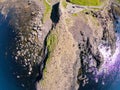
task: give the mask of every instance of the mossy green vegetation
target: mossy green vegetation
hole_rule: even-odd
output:
[[[49,15],[48,15],[52,9],[51,5],[50,5],[45,1],[47,0],[43,0],[44,2],[45,7],[45,11],[43,17],[43,23]]]
[[[116,0],[119,2],[120,4],[120,0]]]
[[[58,41],[58,38],[57,33],[58,32],[55,31],[51,32],[47,38],[46,43],[46,44],[48,51],[48,55],[46,64],[48,64],[51,58],[51,56],[55,48]],[[45,74],[47,71],[46,66],[43,72]]]
[[[66,1],[62,1],[62,4],[65,9],[67,6],[67,2]]]
[[[97,6],[101,4],[100,0],[70,0],[71,3],[80,5],[89,6]]]
[[[72,16],[78,16],[78,14],[77,13],[73,13]]]
[[[53,51],[55,46],[57,42],[57,35],[55,34],[50,34],[47,39],[47,45],[48,51],[49,53]]]
[[[46,40],[46,46],[48,50],[48,55],[46,63],[46,66],[49,65],[52,55],[55,49],[58,42],[58,35],[57,31],[53,30],[52,30]],[[45,67],[43,71],[44,78],[46,78],[47,71],[47,67]],[[43,86],[47,83],[43,80],[41,80],[42,87]]]

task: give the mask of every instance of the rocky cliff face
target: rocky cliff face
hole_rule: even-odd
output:
[[[102,10],[85,10],[85,11],[73,14],[72,14],[66,11],[69,11],[63,7],[61,2],[59,7],[60,11],[60,18],[59,23],[58,23],[54,32],[57,32],[58,40],[57,44],[53,51],[51,56],[49,62],[47,62],[45,70],[45,73],[43,73],[43,79],[40,83],[40,90],[66,90],[64,89],[71,90],[84,89],[86,88],[81,88],[86,85],[92,81],[96,81],[93,79],[96,74],[100,71],[101,71],[102,64],[104,63],[104,59],[106,56],[101,49],[105,48],[105,52],[107,52],[108,56],[112,55],[115,51],[116,46],[115,44],[116,40],[114,28],[113,19],[113,15],[111,11],[111,7],[109,6]]]
[[[109,5],[105,8],[102,11],[101,9],[97,10],[92,9],[84,10],[81,12],[77,13],[73,13],[67,12],[70,10],[65,9],[61,2],[59,7],[61,16],[60,17],[59,23],[57,25],[55,30],[56,30],[58,38],[58,41],[56,46],[53,51],[50,59],[47,63],[45,67],[46,71],[43,75],[43,79],[40,83],[40,90],[67,90],[75,90],[80,89],[78,90],[83,90],[89,86],[91,82],[96,82],[95,78],[100,71],[101,73],[102,67],[102,63],[103,65],[105,57],[110,57],[114,54],[116,46],[115,41],[116,43],[116,39],[113,19],[114,17],[111,11],[112,11],[111,7]],[[100,83],[103,84],[104,82],[100,80]],[[97,90],[98,88],[99,87],[95,87],[93,88]],[[90,89],[91,90],[93,87],[89,87]],[[105,54],[106,51],[107,55],[103,55]]]
[[[85,11],[85,13],[83,13],[79,14],[75,17],[73,26],[70,29],[70,30],[73,35],[73,36],[78,43],[79,51],[78,49],[79,54],[80,66],[81,66],[78,73],[77,80],[78,78],[78,83],[80,83],[80,85],[79,89],[81,90],[88,89],[82,88],[82,87],[86,85],[89,85],[89,83],[94,82],[94,78],[101,69],[104,62],[104,60],[107,56],[108,55],[113,55],[113,54],[115,51],[116,46],[115,44],[116,40],[114,28],[113,21],[113,16],[111,12],[110,13],[111,9],[106,8],[105,10],[92,11],[92,10]],[[104,47],[105,51],[101,51]],[[107,54],[106,56],[104,52],[107,52]],[[99,88],[94,87],[97,90]],[[91,90],[93,87],[91,87],[90,89]]]
[[[6,0],[1,2],[0,6],[1,12],[9,22],[11,26],[14,30],[16,37],[14,41],[14,47],[10,46],[13,50],[13,58],[15,59],[15,63],[19,66],[15,67],[20,69],[15,73],[17,79],[21,81],[23,87],[27,87],[27,90],[34,90],[35,81],[37,84],[37,90],[76,90],[81,89],[85,90],[83,86],[89,85],[91,81],[95,82],[95,76],[97,76],[102,69],[102,65],[106,57],[110,57],[114,54],[116,46],[115,44],[116,40],[114,26],[114,21],[113,23],[114,17],[113,12],[119,13],[115,7],[109,5],[104,8],[98,9],[84,9],[77,13],[73,13],[69,12],[68,8],[65,7],[66,3],[61,0],[60,3],[52,4],[58,1],[52,1],[50,6],[48,1],[41,0],[39,1],[35,0],[31,1],[21,0],[14,0],[10,1]],[[27,82],[24,80],[28,79]],[[107,55],[104,53],[106,51]],[[28,83],[33,82],[30,84]]]
[[[41,78],[39,75],[39,66],[43,64],[43,60],[45,56],[44,43],[44,41],[48,33],[52,26],[52,23],[49,18],[48,21],[43,23],[43,14],[45,11],[45,7],[42,1],[33,1],[27,0],[29,1],[23,0],[13,0],[11,1],[8,0],[1,2],[0,6],[1,8],[1,14],[2,14],[4,19],[2,20],[7,20],[13,31],[11,31],[15,33],[15,38],[14,38],[11,46],[8,47],[12,50],[13,61],[14,59],[15,61],[15,68],[18,70],[14,72],[14,74],[20,83],[20,85],[28,90],[35,90],[35,82]]]

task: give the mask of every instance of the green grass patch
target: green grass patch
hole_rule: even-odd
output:
[[[58,41],[58,39],[56,31],[55,32],[51,32],[49,36],[47,38],[47,46],[48,52],[48,56],[46,64],[48,64],[51,58],[52,53],[54,50]],[[43,71],[44,74],[47,73],[47,68],[45,67]]]
[[[47,38],[46,42],[47,46],[46,44],[48,51],[48,55],[46,63],[47,66],[47,63],[48,65],[52,56],[52,54],[55,48],[58,41],[58,38],[57,33],[58,32],[55,31],[51,32]],[[44,69],[43,72],[44,78],[48,77],[46,76],[47,74],[47,68],[46,65]],[[43,80],[45,79],[41,80],[41,85],[43,86],[47,83]]]
[[[97,6],[101,4],[100,0],[70,0],[71,3],[80,5],[87,6]]]
[[[120,4],[120,0],[116,0],[119,2]]]
[[[62,1],[62,4],[65,9],[67,6],[67,5],[66,1]]]
[[[43,17],[43,22],[45,22],[46,18],[50,15],[48,15],[50,12],[52,8],[46,1],[46,0],[43,1],[45,6],[45,11]]]
[[[48,36],[47,40],[47,44],[48,52],[50,53],[54,50],[55,46],[57,43],[57,35],[56,34],[52,34],[52,33]]]
[[[78,14],[77,13],[73,13],[72,16],[78,16]]]

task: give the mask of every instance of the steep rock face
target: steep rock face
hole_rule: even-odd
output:
[[[65,21],[66,17],[64,15],[66,14],[63,11],[62,7],[61,9],[61,3],[60,3],[58,12],[59,12],[60,16],[61,14],[59,22],[56,25],[51,32],[52,35],[48,36],[47,43],[48,43],[50,38],[51,38],[50,43],[52,43],[50,46],[50,47],[54,46],[53,49],[51,49],[48,55],[47,61],[46,62],[42,80],[39,82],[38,86],[38,90],[70,90],[75,90],[78,88],[74,86],[77,86],[77,75],[76,70],[77,72],[76,65],[77,61],[76,60],[76,53],[77,49],[76,42],[73,38],[72,34],[70,33],[67,25]],[[56,42],[53,46],[53,44],[52,41]],[[56,39],[54,38],[52,36],[56,36]],[[49,52],[49,47],[47,47],[48,49]]]
[[[53,32],[57,32],[57,40],[58,40],[57,44],[56,44],[51,56],[50,55],[49,60],[45,66],[45,72],[43,73],[43,77],[39,84],[38,85],[38,90],[76,90],[78,89],[82,90],[85,85],[92,82],[92,81],[95,82],[94,77],[101,69],[103,62],[106,57],[101,50],[101,49],[105,47],[105,52],[107,52],[108,56],[112,56],[115,51],[116,46],[115,44],[116,40],[113,21],[113,16],[111,12],[111,6],[109,9],[109,6],[102,10],[101,9],[97,10],[85,10],[85,11],[73,14],[69,13],[62,4],[62,0],[60,3],[59,9],[60,13],[60,19],[58,23],[57,22],[56,27],[53,31]],[[93,88],[96,89],[96,88],[97,87]],[[78,87],[79,84],[79,88]]]
[[[0,3],[0,9],[1,13],[5,19],[6,21],[7,19],[10,25],[13,30],[12,32],[14,32],[16,36],[14,39],[14,42],[12,42],[12,46],[9,46],[10,49],[12,49],[13,61],[15,58],[15,64],[14,68],[18,69],[16,70],[18,71],[13,72],[22,87],[25,87],[25,90],[35,90],[35,85],[36,79],[38,80],[42,77],[39,77],[39,64],[41,64],[42,66],[43,60],[44,56],[45,58],[44,41],[45,39],[50,29],[51,29],[52,23],[50,20],[51,19],[47,19],[48,22],[43,22],[43,15],[45,11],[45,7],[43,3],[43,1],[20,0],[16,0],[8,1],[10,0],[6,0]]]
[[[91,9],[80,11],[82,12],[72,14],[68,12],[63,5],[62,0],[56,4],[52,6],[42,0],[41,1],[33,0],[35,1],[17,0],[11,0],[13,1],[4,0],[0,5],[1,14],[5,16],[6,19],[9,19],[10,24],[14,30],[16,37],[14,43],[14,47],[12,47],[13,51],[13,57],[16,62],[16,66],[19,70],[15,74],[18,80],[22,82],[22,86],[27,88],[27,90],[33,90],[36,88],[34,87],[37,77],[37,90],[75,90],[82,89],[90,80],[94,80],[90,77],[94,77],[95,74],[100,71],[103,63],[106,56],[100,49],[105,47],[105,52],[108,52],[109,57],[114,53],[115,47],[115,41],[116,41],[113,23],[113,15],[111,12],[111,8],[106,8],[102,10],[97,10]],[[116,9],[112,10],[116,12]],[[52,10],[48,10],[52,8]],[[29,79],[26,81],[24,80]]]
[[[113,19],[115,20],[119,18],[120,14],[119,8],[120,8],[119,4],[115,3],[114,2],[111,6],[112,10],[111,8],[111,12],[113,13]]]
[[[116,44],[115,45],[116,40],[114,24],[113,17],[114,17],[111,11],[112,9],[112,7],[106,8],[102,10],[86,10],[82,12],[77,14],[73,14],[73,19],[72,19],[73,24],[70,28],[70,30],[73,35],[73,36],[78,43],[79,50],[78,53],[81,64],[79,65],[81,66],[78,73],[78,82],[80,85],[79,89],[82,90],[86,89],[85,90],[89,88],[91,90],[93,89],[98,90],[98,84],[95,84],[94,82],[95,80],[93,79],[97,78],[96,81],[97,83],[98,78],[97,74],[102,71],[104,74],[104,71],[100,69],[104,69],[103,68],[104,59],[109,57],[113,56],[114,52],[115,52]],[[94,83],[96,87],[92,87],[93,83]],[[104,49],[104,50],[102,49],[103,47]],[[100,84],[101,80],[99,83]],[[102,83],[104,83],[103,81]]]
[[[86,89],[80,87],[87,85],[85,84],[90,83],[99,70],[101,70],[102,65],[106,56],[106,55],[103,54],[104,51],[101,52],[100,50],[102,47],[102,46],[106,47],[106,51],[107,49],[108,51],[107,55],[108,53],[109,55],[109,49],[112,56],[115,51],[116,46],[115,44],[116,40],[114,28],[113,23],[113,16],[109,15],[111,14],[108,9],[106,9],[102,11],[101,10],[97,11],[92,11],[84,12],[88,14],[84,14],[84,13],[79,14],[75,17],[74,18],[74,23],[72,27],[70,28],[73,35],[73,36],[78,43],[79,51],[79,57],[81,64],[81,68],[79,69],[78,78],[78,83],[80,83],[81,84],[79,89]]]

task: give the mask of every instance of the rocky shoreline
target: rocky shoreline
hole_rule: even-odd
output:
[[[50,22],[49,22],[51,25],[46,26],[45,23],[42,22],[43,16],[44,8],[42,4],[38,4],[41,6],[38,6],[35,1],[31,1],[21,0],[22,1],[16,0],[10,1],[6,0],[0,4],[1,9],[1,13],[7,18],[5,19],[9,18],[9,23],[13,29],[13,32],[17,34],[16,35],[14,42],[14,46],[10,46],[11,50],[12,48],[12,55],[14,60],[15,58],[15,67],[17,70],[14,74],[18,80],[20,83],[21,81],[21,86],[27,88],[24,90],[35,90],[36,80],[38,76],[39,78],[39,65],[42,61],[43,63],[44,51],[44,41],[51,27],[52,23]]]
[[[47,7],[45,6],[44,1],[24,0],[18,1],[20,0],[14,0],[10,1],[6,0],[0,4],[0,8],[1,12],[5,17],[9,19],[9,23],[13,29],[13,32],[15,32],[16,36],[14,43],[14,46],[10,46],[13,51],[12,55],[15,60],[16,68],[20,69],[14,73],[17,79],[21,82],[21,86],[26,88],[25,90],[54,90],[59,87],[59,90],[72,90],[78,88],[78,84],[80,90],[83,86],[87,85],[93,76],[99,72],[104,61],[104,56],[100,50],[102,49],[102,46],[105,47],[106,52],[111,53],[108,55],[113,55],[115,51],[116,46],[115,41],[116,43],[116,38],[114,28],[114,23],[115,15],[119,13],[118,9],[110,5],[104,9],[94,10],[89,9],[75,14],[66,12],[69,11],[63,7],[61,2],[54,5],[53,6],[46,20],[42,20],[45,18],[45,11]],[[56,46],[51,50],[52,46],[49,46],[55,42],[54,39],[56,39]],[[47,82],[43,87],[41,83],[43,81]],[[51,58],[48,64],[48,58]],[[45,75],[51,76],[46,78]],[[55,78],[52,80],[49,78]],[[53,89],[49,89],[50,86]],[[48,37],[51,35],[53,37]],[[62,81],[60,83],[59,79]],[[36,89],[36,84],[38,86]],[[116,13],[114,14],[114,12],[118,12]],[[59,83],[59,85],[57,84],[55,83]],[[62,87],[63,85],[64,83],[64,87]],[[55,71],[56,73],[52,72]],[[46,70],[46,72],[43,71]]]

